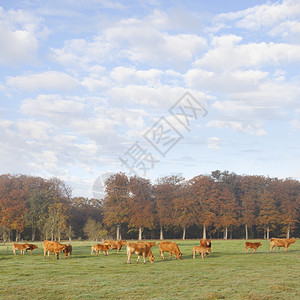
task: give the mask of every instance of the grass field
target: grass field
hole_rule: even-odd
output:
[[[29,252],[23,256],[19,255],[12,255],[11,244],[0,244],[0,299],[102,299],[195,299],[300,299],[300,244],[299,240],[289,248],[289,252],[285,254],[282,249],[274,254],[269,254],[269,241],[262,241],[263,245],[257,251],[256,255],[244,253],[244,240],[212,240],[212,254],[206,260],[192,259],[192,245],[199,245],[199,240],[179,241],[178,244],[184,259],[180,261],[173,259],[171,262],[167,253],[165,260],[160,259],[158,247],[151,248],[156,258],[155,263],[151,265],[148,259],[145,265],[141,259],[139,264],[135,263],[136,255],[132,260],[132,264],[126,264],[126,247],[117,255],[116,250],[110,250],[108,256],[90,256],[92,242],[72,242],[73,250],[73,258],[65,260],[61,254],[58,262],[52,254],[50,259],[44,259],[42,253],[42,243],[36,243],[40,248],[33,251],[32,257]]]

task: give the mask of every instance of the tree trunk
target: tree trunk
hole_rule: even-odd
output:
[[[289,240],[290,236],[290,224],[287,229],[287,237]]]
[[[186,236],[186,226],[184,226],[183,229],[183,238],[181,239],[185,240]]]
[[[224,239],[227,240],[228,236],[228,228],[226,225],[224,233]]]
[[[142,238],[142,227],[139,227],[139,235],[138,240],[140,240],[141,242]]]
[[[163,234],[163,228],[164,227],[160,226],[160,240],[163,240],[164,239]]]
[[[204,223],[203,228],[203,239],[206,239],[206,226]]]
[[[264,229],[264,239],[266,239],[266,229],[264,227],[263,231]]]
[[[245,226],[245,239],[248,240],[248,227],[246,223]]]
[[[33,226],[32,229],[32,239],[30,240],[35,241],[36,230]]]
[[[117,231],[116,235],[117,233],[116,238],[118,240],[120,240],[120,225],[117,225]]]
[[[269,235],[270,229],[268,225],[267,230],[267,238],[266,236],[267,240],[269,240]]]

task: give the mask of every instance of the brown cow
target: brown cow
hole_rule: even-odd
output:
[[[145,264],[146,262],[146,256],[148,256],[150,262],[153,263],[154,263],[154,257],[151,251],[151,248],[145,243],[129,243],[127,246],[127,263],[131,263],[130,258],[133,253],[138,255],[137,262],[138,264],[140,256],[143,256],[144,262]]]
[[[200,239],[200,246],[205,247],[211,248],[211,240],[209,239]]]
[[[262,244],[261,242],[257,243],[247,242],[245,242],[245,251],[247,255],[248,253],[248,248],[254,249],[254,255],[256,252],[257,248],[261,246]]]
[[[66,244],[66,250],[63,251],[65,256],[66,259],[70,253],[70,259],[72,256],[72,245],[68,244],[67,246]]]
[[[127,244],[126,240],[120,241],[113,241],[105,240],[105,244],[109,245],[111,249],[117,249],[117,253],[119,253],[120,249],[121,250],[123,246]]]
[[[34,244],[31,244],[27,243],[25,244],[29,247],[26,249],[26,253],[28,249],[29,250],[30,250],[32,256],[32,251],[39,248],[38,247],[38,246]]]
[[[204,258],[204,254],[206,254],[206,255],[211,253],[211,248],[209,247],[198,246],[194,246],[193,249],[193,257],[195,260],[195,254],[198,253],[200,254],[198,255],[200,255],[203,260]]]
[[[98,257],[99,252],[102,251],[103,251],[103,252],[104,255],[108,255],[108,250],[110,247],[111,246],[107,244],[101,245],[103,244],[96,244],[98,245],[93,245],[91,248],[91,254],[92,256],[93,252],[96,252]]]
[[[145,244],[150,247],[150,249],[155,246],[156,246],[156,242],[144,242],[140,241],[137,243],[144,244]]]
[[[50,253],[53,252],[55,253],[57,259],[59,259],[59,253],[62,251],[66,252],[65,251],[67,250],[67,246],[58,242],[52,241],[45,241],[43,242],[44,254],[44,259],[46,256],[47,250],[48,252],[48,258],[50,258]],[[66,254],[65,253],[65,258],[67,258]]]
[[[12,249],[15,256],[16,254],[16,250],[20,250],[20,254],[23,255],[24,255],[25,250],[29,249],[29,248],[26,243],[24,244],[19,244],[15,243],[14,245],[13,243],[13,249]]]
[[[182,254],[179,249],[178,245],[174,242],[172,242],[164,241],[159,243],[159,248],[162,260],[163,258],[164,260],[164,252],[169,252],[170,254],[170,259],[172,259],[172,254],[174,254],[177,260],[182,258]]]
[[[287,249],[291,244],[296,242],[294,238],[287,239],[283,239],[271,238],[270,243],[270,251],[274,252],[274,248],[275,246],[280,247],[284,247],[286,253],[287,251]]]

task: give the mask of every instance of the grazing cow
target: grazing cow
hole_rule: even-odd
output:
[[[68,244],[67,246],[66,244],[66,250],[63,250],[65,257],[66,259],[70,253],[70,259],[72,256],[72,245]]]
[[[13,252],[15,256],[16,254],[16,250],[20,250],[20,254],[23,255],[24,255],[25,250],[29,249],[29,248],[26,243],[24,244],[19,244],[15,243],[14,245],[13,243]]]
[[[38,247],[38,246],[34,244],[31,244],[27,243],[25,244],[29,247],[26,249],[26,253],[28,249],[29,250],[30,250],[32,256],[32,251],[39,248]]]
[[[156,242],[144,242],[140,241],[137,243],[141,244],[145,244],[150,247],[150,249],[155,246],[156,246]]]
[[[117,249],[117,253],[119,253],[120,249],[121,250],[123,246],[127,244],[126,240],[120,241],[113,241],[105,240],[105,244],[109,245],[111,249]]]
[[[295,243],[295,239],[293,238],[287,239],[283,239],[271,238],[270,243],[270,251],[274,252],[274,248],[275,246],[280,247],[284,247],[285,251],[286,252],[287,252],[287,248],[293,243]]]
[[[137,262],[138,264],[140,256],[143,256],[144,262],[145,264],[146,262],[146,256],[148,256],[150,262],[153,263],[154,263],[154,257],[151,251],[151,248],[145,243],[131,243],[127,244],[127,263],[131,263],[130,258],[133,253],[138,255]]]
[[[108,255],[108,250],[110,247],[111,246],[107,244],[101,245],[103,244],[96,244],[98,245],[93,245],[91,248],[91,254],[92,256],[93,252],[96,252],[98,257],[99,252],[102,251],[103,251],[103,252],[104,255]]]
[[[248,253],[248,248],[254,249],[254,255],[256,252],[257,248],[261,246],[262,244],[261,242],[257,243],[247,242],[245,242],[245,251],[247,255]]]
[[[163,258],[164,260],[164,252],[169,252],[170,254],[170,259],[172,259],[172,254],[174,254],[177,260],[182,258],[182,254],[179,249],[178,245],[174,242],[170,242],[164,241],[159,243],[159,248],[162,260]]]
[[[194,246],[193,249],[193,257],[195,260],[195,254],[198,253],[200,254],[198,255],[200,255],[203,260],[204,258],[204,254],[206,254],[206,255],[211,253],[211,248],[207,247],[199,246]]]
[[[52,241],[45,241],[43,242],[44,254],[44,259],[46,256],[47,251],[48,253],[48,258],[50,258],[50,253],[53,252],[55,253],[57,259],[59,259],[59,253],[62,251],[67,251],[67,246],[58,242]],[[65,253],[65,258],[67,258],[66,254]]]

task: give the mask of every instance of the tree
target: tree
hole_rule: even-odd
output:
[[[154,203],[153,199],[152,186],[149,180],[142,178],[134,176],[135,177],[131,177],[129,182],[130,196],[128,197],[129,213],[129,224],[139,229],[139,235],[138,239],[141,240],[142,238],[142,232],[144,227],[152,228],[154,224]]]
[[[203,233],[202,237],[206,239],[206,232],[208,227],[216,223],[217,199],[216,188],[216,184],[212,178],[208,176],[200,175],[190,180],[190,187],[193,199],[193,203],[194,221],[197,224],[202,224],[203,228]]]
[[[160,240],[164,239],[163,238],[163,226],[168,226],[173,225],[173,201],[175,197],[176,193],[178,189],[181,185],[184,179],[180,176],[176,175],[173,175],[168,177],[164,177],[157,180],[157,182],[154,187],[154,191],[156,208],[158,220],[160,228]]]
[[[26,203],[24,197],[25,194],[23,189],[22,182],[20,176],[14,176],[7,174],[9,175],[1,175],[0,178],[0,225],[4,226],[9,229],[16,231],[16,240],[20,239],[20,234],[23,230],[24,226],[24,216],[27,211]]]
[[[129,209],[128,205],[129,191],[129,182],[128,178],[124,173],[120,172],[109,177],[106,181],[106,196],[103,201],[104,219],[104,223],[108,226],[117,226],[117,240],[121,239],[120,238],[120,229],[121,225],[126,223],[129,219],[128,217]]]
[[[88,219],[85,225],[84,224],[84,229],[83,229],[85,234],[88,238],[89,240],[96,241],[98,239],[99,235],[98,231],[99,229],[99,225],[96,221],[92,219]]]
[[[174,217],[174,224],[175,226],[179,226],[183,229],[183,233],[182,238],[184,241],[186,237],[186,229],[195,223],[194,213],[195,207],[195,202],[189,186],[187,182],[184,182],[178,189],[173,201]]]

